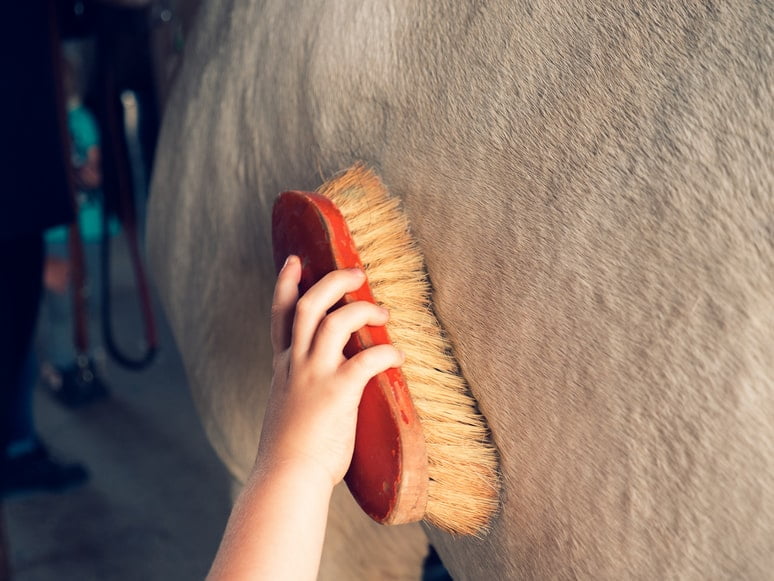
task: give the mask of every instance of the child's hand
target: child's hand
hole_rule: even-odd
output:
[[[342,354],[351,334],[366,325],[378,326],[387,323],[388,312],[370,303],[357,301],[326,313],[346,293],[358,289],[366,278],[360,270],[341,270],[330,273],[298,299],[301,264],[297,257],[291,255],[279,275],[275,290],[272,311],[272,339],[274,354],[274,376],[264,421],[255,469],[237,500],[208,579],[313,579],[317,577],[328,509],[333,487],[344,477],[353,453],[358,406],[364,386],[371,377],[403,362],[403,355],[391,345],[380,345],[364,350],[348,360]]]
[[[334,485],[342,479],[350,464],[353,451],[358,407],[365,384],[374,375],[403,363],[404,355],[391,345],[374,346],[359,353],[348,360],[343,356],[343,349],[351,334],[366,325],[377,326],[384,325],[389,317],[386,310],[367,302],[355,302],[336,309],[330,315],[326,312],[347,293],[358,289],[366,278],[361,270],[352,269],[330,272],[299,299],[298,290],[302,265],[297,257],[291,255],[280,273],[276,285],[272,309],[272,341],[274,353],[274,376],[262,432],[257,462],[260,467],[265,468],[293,465],[306,470],[318,471]]]
[[[63,294],[67,292],[70,282],[70,268],[69,261],[65,259],[54,257],[47,257],[44,264],[44,272],[43,276],[45,288],[57,294]]]

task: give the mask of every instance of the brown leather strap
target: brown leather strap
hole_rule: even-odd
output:
[[[82,354],[87,353],[89,344],[86,299],[86,280],[84,250],[78,217],[77,191],[72,163],[71,141],[68,128],[63,76],[63,58],[61,40],[57,19],[55,0],[48,0],[49,16],[49,33],[51,42],[54,82],[56,93],[56,106],[63,154],[64,154],[68,188],[75,212],[75,221],[69,226],[68,237],[68,246],[72,275],[74,326],[74,341],[77,353]]]
[[[103,333],[106,347],[112,358],[127,368],[140,369],[146,366],[154,358],[158,345],[156,328],[148,282],[141,257],[130,165],[123,123],[118,114],[117,105],[120,101],[113,75],[108,71],[101,89],[103,93],[105,117],[105,155],[110,155],[116,175],[115,186],[119,209],[118,213],[128,245],[145,333],[146,345],[144,354],[138,358],[131,358],[122,352],[114,340],[110,318],[109,257],[109,236],[107,219],[103,219],[103,303]],[[106,206],[103,211],[107,212]]]

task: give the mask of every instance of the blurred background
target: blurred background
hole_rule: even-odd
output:
[[[49,481],[19,480],[11,471],[14,450],[2,464],[3,497],[0,501],[0,580],[39,581],[54,579],[203,579],[213,557],[230,508],[230,480],[205,438],[189,395],[181,363],[146,274],[143,241],[146,204],[156,141],[167,95],[182,62],[186,36],[196,18],[197,0],[131,1],[31,0],[3,8],[4,64],[26,77],[51,75],[57,106],[67,130],[63,148],[75,221],[44,230],[43,282],[34,335],[18,382],[30,386],[32,423],[54,472],[46,472]],[[51,48],[51,71],[40,68],[25,45]],[[14,77],[4,78],[3,94],[13,93]],[[9,186],[4,196],[25,194]],[[4,143],[6,160],[14,143]]]

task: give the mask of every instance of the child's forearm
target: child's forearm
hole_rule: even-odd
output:
[[[318,475],[312,470],[295,466],[257,467],[236,502],[228,523],[222,543],[208,577],[208,581],[251,579],[316,579],[324,539],[327,515],[332,489],[329,475]]]
[[[365,272],[355,269],[337,270],[326,275],[300,298],[298,288],[302,271],[299,258],[291,255],[279,275],[272,307],[272,336],[274,376],[263,425],[256,466],[235,506],[210,574],[209,580],[273,579],[314,580],[318,571],[333,486],[343,478],[353,455],[358,408],[364,386],[376,374],[403,363],[404,355],[389,344],[373,346],[347,360],[342,351],[352,333],[366,325],[384,325],[388,320],[388,312],[372,303],[357,301],[330,311],[346,293],[356,291],[365,281]]]

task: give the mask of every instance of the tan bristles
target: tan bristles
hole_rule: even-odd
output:
[[[482,534],[498,507],[499,489],[498,457],[485,422],[451,352],[451,348],[433,312],[428,281],[422,256],[417,248],[397,198],[392,198],[376,175],[362,166],[356,166],[321,187],[319,191],[333,201],[345,219],[366,271],[375,300],[392,313],[388,328],[392,342],[407,355],[402,369],[425,435],[429,467],[429,495],[425,519],[439,528],[458,534]]]

